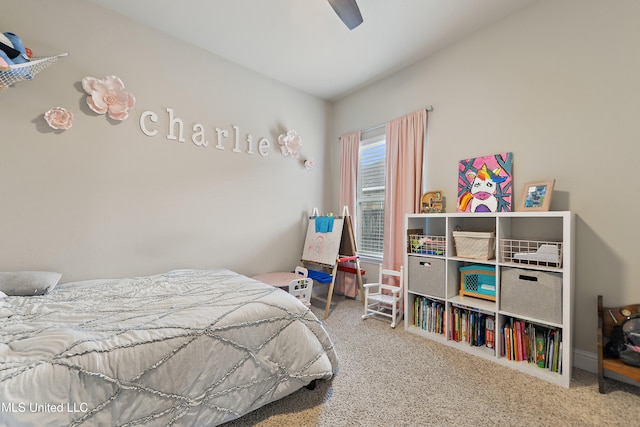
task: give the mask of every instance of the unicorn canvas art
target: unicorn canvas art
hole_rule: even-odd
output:
[[[505,212],[512,211],[512,176],[513,154],[509,152],[493,155],[463,160],[459,162],[458,175],[458,195],[457,212]]]

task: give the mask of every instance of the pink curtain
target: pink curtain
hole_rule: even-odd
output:
[[[340,215],[344,206],[347,206],[351,217],[354,231],[356,230],[356,204],[357,176],[359,160],[359,147],[361,135],[360,131],[341,136],[341,153],[340,174],[341,178],[340,189]],[[345,273],[340,271],[336,279],[336,284],[335,291],[339,293],[353,298],[357,295],[358,289],[354,274]]]
[[[422,189],[422,180],[425,133],[427,114],[426,110],[421,110],[391,121],[386,124],[386,165],[384,231],[383,268],[398,270],[404,262],[404,256],[406,249],[406,238],[404,230],[405,214],[419,212]]]
[[[341,136],[341,153],[340,174],[341,178],[340,195],[340,214],[344,206],[348,206],[349,211],[355,229],[357,177],[359,158],[359,147],[361,135],[360,131],[351,133]]]

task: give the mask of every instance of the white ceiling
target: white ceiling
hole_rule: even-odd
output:
[[[350,32],[325,0],[88,0],[177,38],[323,99],[334,100],[418,61],[438,50],[533,3],[538,0],[357,0],[364,20],[363,24]]]

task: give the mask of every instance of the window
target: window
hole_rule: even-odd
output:
[[[361,141],[359,152],[357,202],[357,224],[356,237],[359,256],[382,259],[383,251],[384,206],[385,184],[385,167],[386,151],[385,136],[381,135]]]

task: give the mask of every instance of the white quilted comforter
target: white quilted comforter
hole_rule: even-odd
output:
[[[166,426],[213,426],[238,417],[289,394],[316,379],[329,379],[337,370],[337,358],[331,341],[319,320],[298,300],[285,292],[228,270],[179,270],[155,276],[122,279],[98,280],[61,284],[45,296],[0,298],[0,424],[10,426]]]

